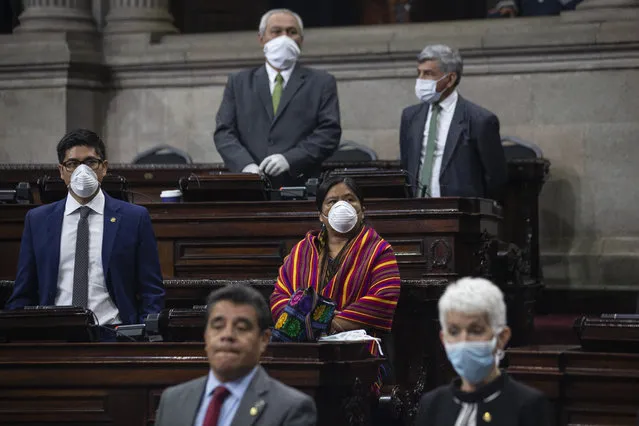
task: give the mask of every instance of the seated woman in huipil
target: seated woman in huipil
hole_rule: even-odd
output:
[[[355,182],[349,177],[333,177],[325,180],[317,190],[316,201],[322,226],[320,231],[309,231],[304,239],[295,245],[281,267],[270,301],[272,316],[276,323],[294,293],[299,290],[311,287],[320,295],[332,300],[336,304],[335,312],[329,327],[329,334],[358,329],[366,329],[368,333],[374,336],[390,332],[400,289],[400,276],[395,256],[390,244],[378,235],[374,229],[364,223],[363,197]],[[371,353],[377,355],[377,345],[370,344]]]

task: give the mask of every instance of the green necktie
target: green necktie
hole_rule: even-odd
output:
[[[438,104],[432,104],[431,108],[432,110],[427,139],[426,153],[423,164],[420,177],[420,186],[415,196],[422,197],[426,195],[431,196],[431,183],[434,155],[436,145],[438,129],[438,117],[442,107]]]
[[[276,77],[272,95],[273,111],[276,115],[278,108],[281,98],[283,87],[283,83],[284,79],[279,72]]]

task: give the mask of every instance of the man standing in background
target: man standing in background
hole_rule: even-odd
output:
[[[420,104],[405,108],[402,114],[400,132],[400,156],[402,168],[408,172],[414,195],[418,197],[435,197],[446,196],[486,198],[501,201],[507,181],[507,166],[499,132],[499,122],[495,114],[463,98],[456,92],[463,70],[463,63],[459,52],[444,45],[433,45],[425,47],[418,57],[417,76],[415,91]]]
[[[303,23],[298,15],[288,9],[276,9],[268,12],[262,17],[259,27],[259,37],[267,62],[258,68],[242,71],[229,77],[217,116],[217,125],[214,135],[215,144],[226,165],[232,172],[260,173],[269,176],[273,187],[303,185],[308,178],[319,176],[322,162],[338,148],[341,134],[339,107],[335,77],[325,72],[300,66],[297,62],[303,40]]]

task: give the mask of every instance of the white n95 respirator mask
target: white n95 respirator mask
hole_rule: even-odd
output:
[[[345,234],[354,229],[358,222],[358,214],[355,208],[349,203],[345,201],[337,201],[331,208],[327,216],[329,224],[336,232]]]
[[[82,198],[88,198],[95,194],[99,188],[99,184],[96,173],[91,168],[84,164],[80,164],[74,171],[71,176],[69,188],[77,195]]]
[[[263,48],[266,59],[273,67],[279,70],[288,69],[295,65],[301,52],[299,47],[294,40],[287,36],[283,35],[275,38],[266,43]]]

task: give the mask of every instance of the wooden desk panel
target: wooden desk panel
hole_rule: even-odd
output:
[[[639,407],[639,353],[586,352],[577,347],[559,346],[540,346],[511,349],[507,351],[510,364],[508,370],[517,379],[544,392],[555,405],[557,412],[557,418],[560,425],[620,425],[635,426],[637,419],[637,411]]]
[[[152,425],[161,393],[164,388],[208,374],[208,362],[201,343],[102,343],[97,344],[10,344],[2,346],[0,352],[0,424],[28,424],[49,425],[79,422],[84,426],[96,425],[133,426]],[[356,424],[366,425],[369,419],[357,416],[357,410],[368,411],[368,390],[375,379],[380,360],[371,358],[364,343],[341,344],[271,344],[261,362],[271,376],[314,397],[318,407],[319,425],[338,426],[350,424],[346,419],[355,414]],[[352,403],[352,409],[344,409],[344,402]]]
[[[194,278],[227,279],[275,278],[283,259],[308,230],[319,227],[318,213],[313,201],[281,201],[275,202],[183,203],[152,203],[143,205],[149,209],[158,243],[162,271],[164,278]],[[439,279],[454,279],[459,276],[476,273],[482,261],[481,248],[485,239],[500,234],[501,210],[488,200],[451,198],[434,199],[380,199],[367,201],[366,219],[395,249],[402,278],[417,279],[428,277]],[[0,207],[0,244],[4,254],[0,259],[0,279],[14,279],[25,213],[35,205],[9,205]]]

